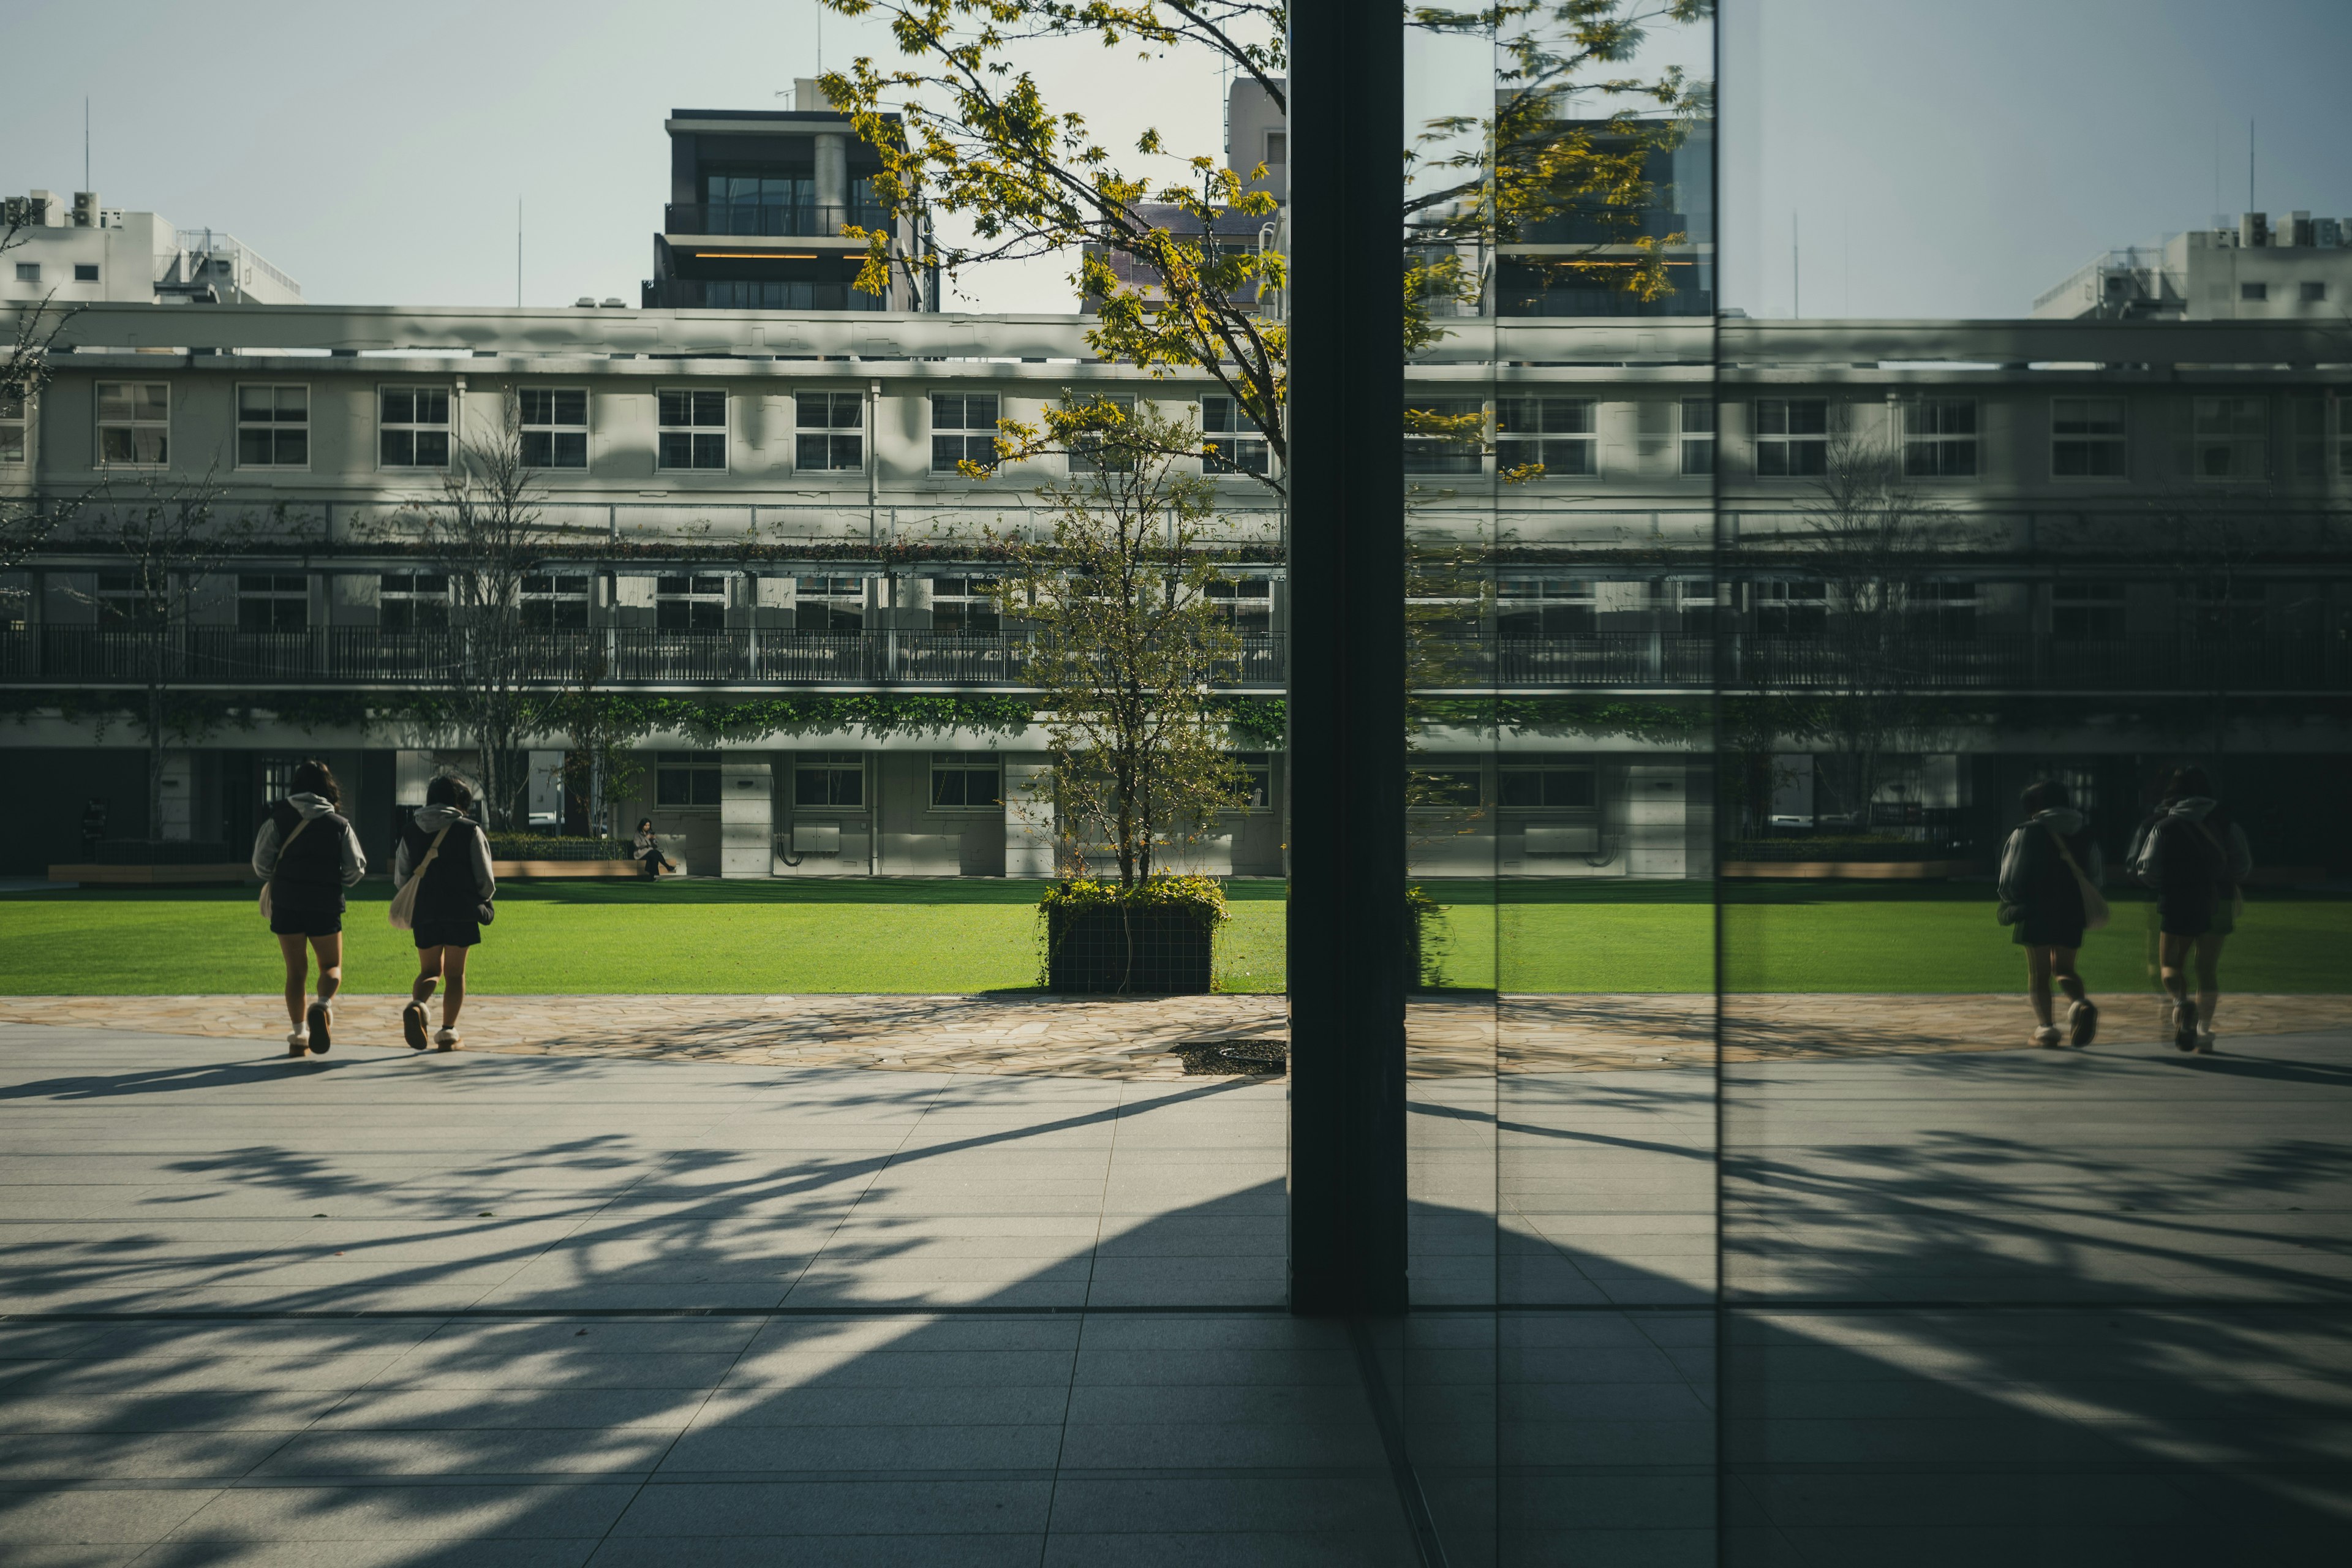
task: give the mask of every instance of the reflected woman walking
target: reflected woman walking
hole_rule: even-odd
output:
[[[361,880],[367,864],[352,824],[339,813],[340,787],[329,766],[320,760],[304,760],[293,769],[287,797],[273,804],[257,833],[250,864],[265,883],[265,908],[285,964],[285,1003],[291,1027],[287,1038],[289,1055],[326,1054],[331,1047],[332,1003],[341,978],[344,889]],[[320,971],[315,1002],[305,1005],[310,951],[315,950]]]
[[[1998,886],[2000,921],[2012,927],[2012,941],[2027,950],[2030,1002],[2038,1025],[2030,1042],[2048,1049],[2062,1044],[2053,1015],[2053,983],[2069,1000],[2064,1042],[2079,1048],[2095,1040],[2099,1015],[2078,973],[2076,961],[2085,931],[2105,924],[2107,908],[2096,889],[2105,874],[2101,853],[2063,784],[2048,780],[2027,787],[2021,801],[2029,817],[2010,835],[2001,856]]]
[[[2194,766],[2176,770],[2163,798],[2137,833],[2129,865],[2139,879],[2155,892],[2158,929],[2158,963],[2177,1050],[2210,1054],[2215,1048],[2213,1020],[2219,1004],[2218,963],[2224,941],[2233,932],[2243,881],[2252,869],[2251,850],[2244,834],[2217,800],[2206,772]],[[2193,952],[2197,976],[2197,996],[2193,1007],[2188,997],[2187,967]]]

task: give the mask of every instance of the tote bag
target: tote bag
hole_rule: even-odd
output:
[[[440,847],[449,829],[446,826],[436,835],[427,852],[410,877],[395,893],[388,908],[388,920],[394,930],[413,931],[415,905],[425,872],[437,856]]]
[[[274,906],[273,893],[275,874],[274,868],[271,878],[266,880],[258,897],[257,905],[258,912],[266,921],[272,916]],[[286,851],[310,824],[310,818],[302,818],[278,848],[278,864],[282,864],[283,857]]]

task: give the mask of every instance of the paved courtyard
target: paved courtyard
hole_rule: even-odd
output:
[[[1842,999],[1846,1033],[1906,1047],[1863,1055],[1790,1050],[1787,1014],[1729,1015],[1723,1074],[1661,1024],[1540,1070],[1511,1044],[1563,1026],[1601,1033],[1593,998],[1416,1012],[1424,1067],[1411,1093],[1414,1317],[1368,1340],[1283,1312],[1285,1090],[1281,1080],[934,1069],[475,1049],[423,1056],[347,1038],[330,1058],[288,1062],[268,1038],[0,1022],[0,1563],[1403,1563],[1416,1561],[1388,1443],[1401,1440],[1457,1561],[1713,1563],[1719,1522],[1738,1563],[2032,1560],[2213,1563],[2251,1542],[2277,1562],[2342,1560],[2352,1500],[2352,1031],[2230,1037],[2222,1057],[2184,1059],[2119,1029],[2090,1052],[1923,1049],[1899,1016]],[[1448,1058],[1482,1015],[1514,1070],[1479,1074]],[[1402,1409],[1384,1428],[1370,1387]]]

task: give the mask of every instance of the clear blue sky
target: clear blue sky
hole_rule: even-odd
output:
[[[81,185],[83,94],[91,97],[91,178],[108,203],[231,230],[300,280],[314,301],[500,304],[515,300],[514,205],[525,202],[524,300],[552,305],[585,294],[635,300],[667,184],[663,113],[672,106],[768,107],[816,61],[814,0],[709,0],[663,8],[608,0],[499,0],[492,5],[413,0],[400,7],[247,3],[227,11],[143,0],[0,0],[0,56],[12,63],[0,187],[71,190]],[[2244,206],[2246,119],[2260,118],[2262,206],[2352,216],[2352,0],[1728,0],[1726,20],[1726,291],[1728,303],[1786,312],[1791,212],[1802,228],[1806,312],[1907,316],[2023,314],[2035,294],[2098,250],[2206,222],[2212,216],[2215,126],[2221,127],[2224,211]],[[1200,58],[1139,67],[1130,54],[1066,45],[1040,60],[1048,89],[1092,114],[1114,145],[1152,122],[1188,150],[1220,151],[1220,80]],[[1066,310],[1066,267],[967,279],[973,308]],[[828,17],[823,47],[831,63],[883,45],[877,31]]]

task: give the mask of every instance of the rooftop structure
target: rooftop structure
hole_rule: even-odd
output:
[[[2236,226],[2185,231],[2158,244],[2112,250],[2084,265],[2033,301],[2033,318],[2048,320],[2301,321],[2315,323],[2344,320],[2352,304],[2352,218],[2315,217],[2299,210],[2283,215],[2242,214]]]
[[[76,193],[68,205],[54,192],[36,189],[24,197],[7,198],[3,224],[12,237],[0,264],[0,301],[53,300],[63,306],[103,302],[303,304],[299,285],[228,233],[209,228],[178,229],[159,214],[105,207],[97,193]]]

